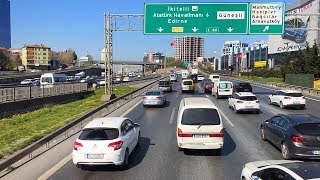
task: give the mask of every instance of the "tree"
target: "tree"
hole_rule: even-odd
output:
[[[69,48],[70,49],[65,50],[67,51],[59,52],[59,60],[61,65],[66,65],[68,66],[73,64],[74,60],[77,60],[77,56],[74,50]]]
[[[22,65],[22,61],[20,57],[20,56],[15,55],[11,55],[10,58],[10,67],[13,68],[17,68]]]
[[[10,67],[10,53],[6,50],[0,49],[0,70],[2,70],[9,69]]]

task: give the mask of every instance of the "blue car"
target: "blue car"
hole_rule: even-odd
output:
[[[310,16],[306,22],[305,22],[299,18],[295,18],[291,19],[285,21],[284,29],[284,33],[281,35],[282,39],[287,39],[293,41],[297,43],[303,43],[306,41],[307,33],[307,25],[310,19]],[[295,28],[299,28],[300,29],[295,29]]]

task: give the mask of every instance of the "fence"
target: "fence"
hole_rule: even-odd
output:
[[[63,127],[55,131],[22,150],[16,153],[7,159],[0,162],[0,178],[9,172],[10,169],[14,169],[22,165],[38,156],[66,139],[79,132],[86,124],[94,119],[94,118],[103,117],[109,114],[120,107],[142,94],[147,90],[155,86],[159,80],[166,78],[167,77],[160,77],[143,87],[121,97],[112,100],[91,111],[86,114]]]
[[[19,101],[45,97],[63,95],[88,91],[87,83],[67,83],[65,84],[61,84],[53,85],[49,87],[31,86],[27,86],[3,88],[0,89],[0,103],[5,103]]]

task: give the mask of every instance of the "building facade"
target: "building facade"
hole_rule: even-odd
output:
[[[163,63],[165,58],[166,57],[162,54],[164,53],[158,52],[146,52],[144,57],[143,60],[144,62],[153,63]]]
[[[218,70],[225,70],[229,69],[230,66],[237,63],[237,60],[236,55],[240,53],[245,52],[248,48],[248,44],[246,43],[244,43],[239,40],[234,40],[236,41],[225,41],[222,49],[221,50],[221,55],[220,62],[216,63],[218,64]]]
[[[34,45],[26,45],[22,48],[21,57],[22,63],[25,67],[27,69],[36,69],[49,70],[51,65],[51,48],[45,46],[41,44],[42,45],[36,45],[38,44]]]
[[[11,30],[10,13],[10,1],[8,0],[0,0],[0,47],[4,47],[8,49],[11,48]]]
[[[196,59],[203,58],[204,56],[204,38],[200,37],[193,37],[185,36],[183,37],[175,37],[174,40],[174,58],[176,59],[180,59],[184,62],[195,62],[198,60]]]

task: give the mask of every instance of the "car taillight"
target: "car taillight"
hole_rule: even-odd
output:
[[[143,97],[144,100],[148,98],[147,97]]]
[[[286,96],[285,95],[284,99],[292,99],[290,97]]]
[[[258,101],[257,99],[256,103],[260,103],[259,99]]]
[[[117,150],[121,149],[122,145],[123,145],[123,141],[119,141],[111,143],[107,146],[109,147],[113,147],[115,149],[113,150]]]
[[[306,99],[305,96],[302,96],[302,99]]]
[[[244,102],[239,100],[235,103],[242,103]]]
[[[249,89],[252,89],[252,86],[250,84]]]
[[[182,130],[179,128],[178,129],[178,137],[192,137],[192,134],[183,134]]]
[[[162,98],[158,96],[158,97],[155,98],[160,99]]]
[[[75,140],[73,147],[73,149],[77,151],[79,147],[83,147],[84,146],[80,143],[76,141]]]
[[[292,141],[296,142],[300,142],[304,141],[304,137],[300,136],[292,135],[291,137]]]
[[[222,129],[219,134],[209,134],[209,137],[223,137],[224,133],[224,129]]]
[[[239,86],[240,89],[244,88],[242,87],[244,86]]]

